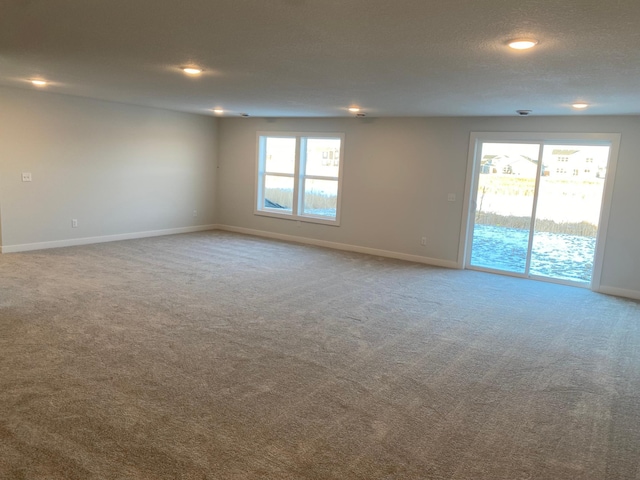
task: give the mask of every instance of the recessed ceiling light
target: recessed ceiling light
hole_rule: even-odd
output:
[[[219,115],[224,113],[224,110],[220,108],[217,108],[213,109],[213,111],[214,113]]]
[[[531,48],[537,45],[539,41],[532,39],[517,39],[509,42],[507,45],[513,49],[522,50]]]
[[[355,106],[351,106],[353,107],[349,107],[348,110],[349,112],[356,113],[360,112],[360,108]]]
[[[199,75],[202,73],[202,69],[195,67],[183,67],[182,69],[185,74],[192,75],[192,76]]]
[[[576,109],[586,109],[589,105],[586,103],[575,103],[571,105],[573,106],[572,107]]]
[[[47,85],[49,83],[45,81],[40,79],[32,79],[31,82],[34,86],[41,87],[43,87]]]

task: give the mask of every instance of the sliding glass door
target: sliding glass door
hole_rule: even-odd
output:
[[[607,166],[610,150],[608,146],[562,145],[545,145],[543,151],[543,171],[539,179],[539,187],[531,253],[530,275],[548,277],[581,283],[590,284],[594,260]]]
[[[591,284],[606,176],[610,154],[610,145],[599,143],[576,143],[545,141],[524,142],[492,141],[487,139],[478,141],[475,148],[469,217],[466,266],[476,269],[506,273],[518,276],[550,279],[561,282],[587,286]]]
[[[535,195],[534,196],[541,145],[535,144],[511,143],[487,143],[482,143],[478,173],[478,179],[470,264],[477,267],[523,274],[527,273],[528,254],[530,247],[530,231],[532,226]]]

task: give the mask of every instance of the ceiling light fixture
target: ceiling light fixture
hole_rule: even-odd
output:
[[[41,87],[43,87],[47,85],[49,83],[45,81],[40,79],[32,79],[31,82],[34,86]]]
[[[572,104],[572,107],[576,109],[586,109],[589,105],[586,103],[579,102],[581,103],[576,103]]]
[[[224,110],[220,108],[217,108],[213,109],[213,111],[214,113],[219,115],[224,113]]]
[[[360,108],[355,106],[353,106],[348,108],[348,111],[352,113],[356,113],[360,112]]]
[[[517,39],[508,42],[508,46],[512,48],[512,49],[521,50],[529,49],[537,45],[539,41],[532,39]]]
[[[185,74],[195,76],[195,75],[199,75],[202,73],[202,69],[195,67],[183,67],[182,69]]]

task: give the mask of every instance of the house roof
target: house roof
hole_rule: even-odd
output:
[[[499,164],[512,165],[517,163],[526,162],[533,163],[531,164],[537,165],[538,161],[527,156],[523,155],[517,155],[513,156],[505,155],[501,155],[497,156],[493,156],[494,158],[489,159],[491,164]],[[483,157],[487,159],[487,156]]]
[[[580,151],[581,150],[571,149],[555,149],[552,151],[552,155],[556,155],[569,156],[574,154]]]
[[[50,81],[47,91],[212,115],[211,108],[222,107],[229,115],[278,116],[345,116],[349,105],[359,105],[368,116],[438,116],[515,115],[516,109],[531,109],[534,115],[640,114],[640,28],[640,2],[634,0],[607,2],[600,0],[535,0],[521,3],[508,0],[322,0],[120,0],[98,1],[58,0],[0,0],[0,86],[34,88],[27,80],[38,76]],[[506,46],[508,39],[531,36],[540,42],[533,50],[513,51]],[[196,78],[186,77],[178,67],[190,65],[204,67],[204,73]],[[582,113],[571,109],[571,102],[586,101],[592,106]]]

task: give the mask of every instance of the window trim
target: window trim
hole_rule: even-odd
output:
[[[254,215],[311,223],[321,224],[333,226],[340,226],[342,191],[344,168],[344,149],[345,137],[344,133],[325,132],[258,131],[256,135],[256,163],[254,197]],[[339,168],[338,177],[329,177],[317,175],[305,175],[306,157],[306,141],[310,139],[322,139],[329,138],[340,139]],[[337,181],[338,185],[336,205],[336,219],[330,219],[325,217],[298,213],[303,211],[304,205],[304,185],[307,179]],[[294,174],[272,173],[266,172],[266,137],[285,138],[296,138]],[[286,177],[294,179],[293,194],[293,202],[291,212],[284,213],[279,209],[260,207],[264,200],[264,189],[267,175]]]
[[[620,133],[582,133],[532,132],[470,132],[463,212],[459,243],[457,265],[461,270],[468,267],[468,253],[467,248],[471,222],[470,213],[474,207],[472,195],[474,188],[476,165],[476,150],[483,141],[499,142],[522,142],[548,144],[597,145],[606,145],[610,147],[602,200],[591,283],[589,287],[592,291],[600,291],[601,280],[604,261],[605,245],[607,236],[621,135]],[[535,277],[537,279],[553,283],[583,286],[573,283],[560,280]]]

